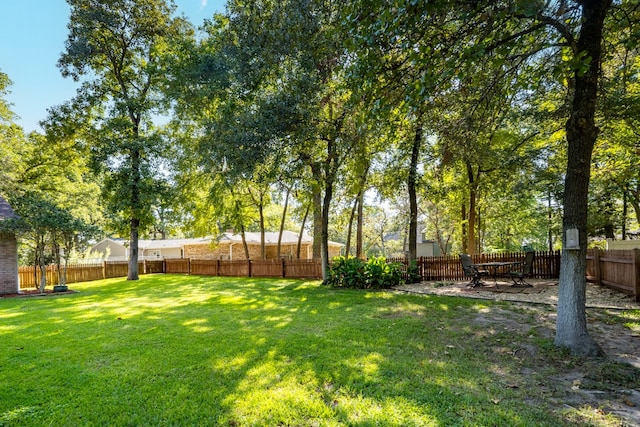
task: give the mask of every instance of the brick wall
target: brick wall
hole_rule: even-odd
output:
[[[228,244],[219,244],[214,247],[209,244],[201,244],[199,245],[186,245],[182,248],[184,249],[183,255],[185,258],[196,259],[228,259],[229,251]]]
[[[18,292],[18,274],[17,251],[17,242],[15,236],[12,234],[4,234],[0,233],[0,294],[14,293]]]
[[[208,244],[196,245],[184,245],[184,257],[194,259],[214,259],[229,260],[230,250],[230,243],[224,242],[214,247]],[[232,244],[231,248],[233,260],[246,260],[243,244],[238,242]],[[295,258],[297,244],[285,244],[281,246],[281,256]],[[250,259],[261,259],[261,249],[259,244],[249,244],[249,253]],[[277,253],[276,246],[269,244],[266,248],[266,259],[274,259]],[[301,258],[306,260],[311,251],[308,244],[303,243],[301,249]],[[339,256],[340,248],[337,248],[337,252]]]

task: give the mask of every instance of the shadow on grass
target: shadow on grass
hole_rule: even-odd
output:
[[[419,297],[387,293],[329,289],[307,281],[155,275],[134,282],[118,279],[77,285],[79,293],[64,299],[11,302],[0,305],[0,334],[5,350],[0,356],[0,395],[9,396],[0,403],[0,425],[89,424],[134,425],[138,424],[207,425],[348,425],[352,426],[473,425],[563,425],[566,420],[544,407],[523,404],[528,394],[525,386],[512,383],[519,365],[501,360],[505,355],[487,354],[495,343],[477,332],[469,320],[481,310],[494,307],[448,297]]]

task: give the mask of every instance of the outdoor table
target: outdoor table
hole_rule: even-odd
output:
[[[502,270],[504,267],[517,265],[521,265],[521,262],[486,262],[488,263],[483,263],[473,264],[477,268],[483,268],[488,270],[492,272],[492,276],[494,280],[494,284],[498,284],[496,279],[498,274],[498,270]]]

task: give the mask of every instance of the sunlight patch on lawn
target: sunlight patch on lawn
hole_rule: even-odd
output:
[[[407,426],[434,426],[441,425],[438,419],[426,413],[427,407],[420,406],[401,397],[391,398],[385,398],[381,400],[361,395],[354,396],[346,395],[341,395],[335,400],[334,405],[336,412],[346,421],[348,425],[379,425],[404,427]]]
[[[203,333],[210,332],[214,329],[208,325],[209,321],[208,319],[192,319],[181,323],[185,326],[190,328],[194,332],[199,333]]]
[[[23,406],[5,412],[0,415],[0,425],[11,425],[18,422],[28,416],[33,414],[37,412],[37,408],[30,406],[27,407]]]
[[[9,319],[17,317],[22,316],[26,313],[22,312],[12,312],[6,311],[8,312],[0,313],[0,319]]]
[[[235,371],[239,371],[244,368],[255,355],[255,352],[248,354],[240,355],[232,357],[221,357],[217,358],[213,366],[215,370],[223,374],[228,374]]]
[[[345,365],[359,372],[363,375],[365,381],[370,381],[379,379],[380,364],[384,362],[384,357],[378,353],[371,353],[365,356],[355,359],[344,360]]]
[[[283,328],[287,326],[291,323],[292,319],[291,316],[285,315],[281,316],[266,316],[261,319],[264,321],[273,323],[272,327],[277,328]]]
[[[414,317],[421,317],[425,315],[426,309],[424,305],[417,304],[406,301],[402,301],[392,305],[378,308],[379,312],[383,313],[383,316],[390,317],[394,317],[398,318],[407,316]]]
[[[230,425],[322,425],[339,425],[335,423],[326,423],[333,415],[332,409],[322,399],[319,393],[308,384],[301,384],[290,377],[268,386],[249,387],[242,393],[233,393],[225,400],[230,409],[227,422]]]

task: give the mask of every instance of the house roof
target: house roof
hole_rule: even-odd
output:
[[[161,240],[138,240],[138,248],[141,250],[147,250],[177,248],[181,249],[186,245],[202,245],[211,243],[214,239],[207,237],[202,238],[171,239]],[[224,232],[217,241],[220,243],[242,243],[242,235],[226,232]],[[298,240],[298,234],[291,231],[284,231],[282,237],[281,244],[297,244]],[[245,238],[248,244],[260,244],[261,240],[261,236],[259,232],[245,232]],[[279,232],[265,232],[265,245],[277,245]],[[108,240],[124,247],[126,242],[121,239],[116,239],[106,238],[99,243]],[[303,234],[302,243],[311,243],[312,240],[310,236]],[[344,246],[343,244],[329,241],[329,246]]]
[[[14,211],[7,201],[1,196],[0,197],[0,220],[7,219],[18,218],[18,216]]]
[[[298,233],[284,230],[282,235],[281,244],[297,244],[298,240]],[[222,235],[218,242],[242,243],[242,235],[226,232],[222,234]],[[261,244],[261,234],[258,232],[245,232],[245,239],[248,244]],[[265,245],[277,245],[278,241],[279,232],[265,232]],[[312,238],[304,233],[301,240],[302,243],[312,243]],[[329,241],[329,246],[344,246],[343,244],[335,242]]]
[[[138,247],[140,250],[159,249],[176,248],[180,249],[186,244],[207,244],[211,242],[211,238],[197,238],[193,239],[176,239],[152,240],[138,239]],[[104,242],[107,242],[124,247],[128,247],[128,241],[120,238],[105,238],[93,246],[96,246]]]
[[[298,243],[298,234],[290,231],[284,231],[282,237],[281,243],[283,244]],[[227,241],[232,242],[242,242],[242,238],[241,234],[237,234],[226,232],[222,234],[222,235],[219,241],[223,242]],[[247,243],[261,244],[261,234],[258,232],[245,232],[245,238]],[[277,232],[265,232],[265,245],[277,244],[279,233]],[[312,241],[308,236],[304,235],[303,234],[302,242],[307,243]]]
[[[156,249],[181,248],[185,245],[209,244],[213,240],[210,238],[190,238],[188,239],[177,239],[155,240],[138,240],[138,245],[139,249],[149,250]]]

